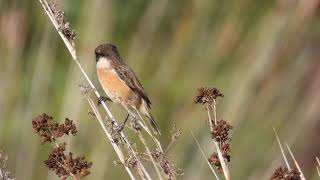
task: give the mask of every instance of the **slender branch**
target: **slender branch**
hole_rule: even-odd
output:
[[[291,170],[291,168],[287,158],[285,154],[281,143],[278,135],[275,128],[272,129],[274,130],[277,140],[279,146],[283,157],[285,161],[286,165],[289,170]]]
[[[306,179],[303,173],[301,168],[300,167],[300,166],[296,160],[290,148],[286,142],[285,144],[294,162],[296,166],[296,167],[300,173],[300,176],[302,180],[306,180]]]
[[[217,174],[214,170],[213,168],[207,159],[205,154],[203,150],[195,136],[193,132],[192,131],[191,129],[190,132],[192,136],[196,142],[197,145],[201,153],[208,165],[214,175],[217,180],[219,180],[219,178]]]

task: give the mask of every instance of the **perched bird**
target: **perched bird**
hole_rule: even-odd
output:
[[[147,95],[138,79],[135,74],[125,62],[121,58],[115,45],[109,44],[103,44],[96,47],[95,52],[96,59],[97,75],[100,83],[103,89],[111,101],[117,104],[121,105],[127,110],[129,114],[133,114],[132,109],[143,115],[148,119],[156,134],[160,134],[160,131],[156,122],[150,112],[151,108],[151,103]],[[128,115],[124,123],[123,127],[129,115]]]

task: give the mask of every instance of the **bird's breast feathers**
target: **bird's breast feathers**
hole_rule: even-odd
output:
[[[108,64],[100,64],[100,67],[97,67],[97,75],[100,83],[102,87],[111,100],[116,103],[120,103],[129,99],[132,93],[132,90],[128,87],[124,81],[120,79],[120,78],[114,69],[110,67],[108,67]]]

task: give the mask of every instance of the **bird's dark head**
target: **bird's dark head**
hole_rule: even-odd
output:
[[[97,46],[95,50],[96,62],[97,62],[102,58],[107,58],[105,59],[110,60],[119,61],[121,59],[117,50],[116,46],[112,44],[102,44],[98,46]]]

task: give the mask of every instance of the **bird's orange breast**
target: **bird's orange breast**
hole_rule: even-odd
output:
[[[122,81],[115,71],[109,68],[98,68],[97,71],[98,78],[100,82],[102,87],[108,96],[114,101],[126,101],[129,97],[131,93],[131,89],[126,85],[124,81]]]

